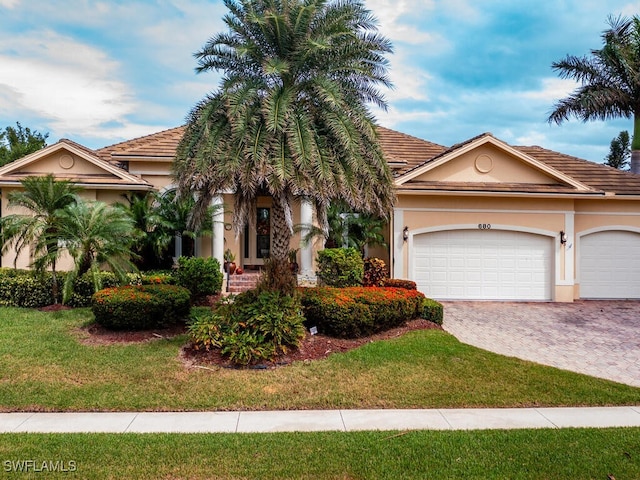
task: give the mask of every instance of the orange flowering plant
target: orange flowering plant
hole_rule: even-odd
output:
[[[367,336],[373,333],[393,328],[421,315],[425,296],[419,291],[400,288],[382,287],[350,287],[344,288],[321,287],[317,288],[301,288],[303,308],[307,326],[316,326],[320,332],[334,336],[348,338]]]

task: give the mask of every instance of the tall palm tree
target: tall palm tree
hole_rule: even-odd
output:
[[[130,248],[134,238],[134,223],[130,216],[120,208],[108,205],[103,202],[79,202],[65,208],[60,215],[61,220],[60,235],[74,261],[74,268],[67,276],[64,287],[64,297],[65,301],[71,296],[74,280],[87,272],[91,272],[95,290],[102,288],[100,272],[102,266],[106,265],[123,283],[127,280],[126,273],[136,269],[131,260],[132,253]]]
[[[43,271],[50,266],[53,274],[53,299],[57,304],[58,288],[56,269],[57,262],[63,250],[60,243],[61,215],[64,209],[77,202],[77,193],[82,189],[67,181],[56,181],[52,174],[40,177],[30,177],[21,181],[23,191],[11,192],[8,196],[9,206],[25,209],[30,213],[23,214],[11,214],[0,218],[0,227],[2,231],[2,252],[5,253],[12,246],[15,252],[14,267],[21,252],[31,247],[32,265],[39,271]]]
[[[553,69],[557,71],[561,78],[573,78],[582,84],[569,96],[557,102],[547,121],[560,124],[572,115],[584,121],[595,120],[604,120],[621,117],[634,118],[634,126],[632,144],[631,170],[636,173],[640,172],[640,18],[636,16],[629,18],[620,16],[608,18],[609,28],[603,32],[602,37],[604,44],[600,50],[591,50],[591,56],[579,57],[568,55],[565,59],[552,64]]]
[[[368,108],[369,103],[386,109],[386,102],[378,87],[390,87],[385,56],[392,51],[390,41],[377,33],[375,19],[359,0],[223,0],[230,12],[223,18],[230,31],[213,36],[197,54],[198,72],[221,70],[224,75],[218,90],[210,94],[195,106],[188,117],[185,134],[178,148],[174,171],[180,193],[197,192],[197,212],[202,212],[216,194],[233,190],[235,197],[233,225],[238,236],[246,224],[254,224],[257,196],[266,194],[272,197],[273,240],[270,255],[274,262],[286,263],[293,231],[292,206],[295,198],[311,201],[322,225],[326,225],[326,209],[333,200],[342,200],[355,210],[388,216],[394,197],[391,174],[378,141],[374,119]]]

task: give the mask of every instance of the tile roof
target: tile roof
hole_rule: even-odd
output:
[[[537,146],[517,146],[516,149],[536,159],[597,190],[609,192],[619,195],[640,195],[640,175],[618,170],[614,168],[550,150]]]
[[[145,136],[126,141],[102,148],[95,152],[102,158],[111,161],[118,161],[118,157],[150,157],[172,159],[174,158],[176,150],[184,131],[184,125]]]
[[[584,184],[593,189],[584,193],[588,194],[608,192],[620,195],[640,195],[640,176],[536,146],[513,146],[513,148]],[[378,131],[381,144],[395,177],[400,177],[486,136],[494,136],[490,133],[484,133],[449,147],[444,146],[383,127],[378,126]],[[116,163],[124,159],[129,160],[155,158],[164,161],[170,161],[174,157],[176,149],[184,131],[184,125],[149,135],[108,146],[92,152],[104,160]],[[427,191],[444,190],[549,193],[578,193],[574,187],[558,183],[553,185],[494,183],[451,183],[425,182],[412,180],[402,185],[402,190],[423,190]]]

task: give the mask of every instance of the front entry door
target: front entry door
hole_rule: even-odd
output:
[[[265,259],[269,257],[271,245],[271,213],[270,208],[264,207],[258,207],[257,210],[255,231],[250,231],[249,226],[245,227],[244,240],[244,265],[263,265]]]

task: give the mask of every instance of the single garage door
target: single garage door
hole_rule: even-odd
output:
[[[626,231],[605,231],[582,236],[580,242],[580,297],[585,298],[606,298],[610,299],[621,298],[640,298],[640,234]]]
[[[439,299],[493,300],[551,300],[552,256],[553,238],[528,233],[498,230],[450,230],[423,234],[414,236],[412,260],[414,277],[420,291],[429,297]]]

